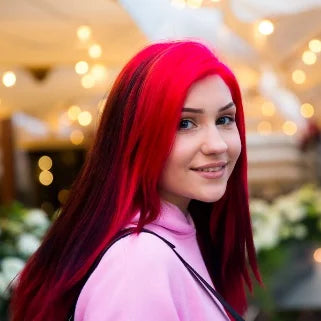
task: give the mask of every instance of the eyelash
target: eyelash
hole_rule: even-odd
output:
[[[192,128],[182,128],[181,126],[183,121],[189,121],[187,122],[194,124],[192,125],[196,126],[195,122],[193,120],[184,118],[180,120],[179,126],[179,130],[188,130]],[[218,120],[223,118],[227,118],[229,121],[229,123],[225,124],[218,124],[220,125],[227,126],[235,122],[235,117],[229,116],[223,116],[219,118],[218,119]]]

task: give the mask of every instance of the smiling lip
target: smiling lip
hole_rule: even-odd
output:
[[[226,161],[222,161],[214,163],[204,165],[199,167],[193,168],[191,169],[195,172],[201,176],[205,178],[212,179],[216,178],[220,178],[223,176],[224,176],[227,163]]]

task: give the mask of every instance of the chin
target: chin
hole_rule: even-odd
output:
[[[224,189],[218,190],[214,192],[212,191],[207,193],[203,193],[198,195],[196,195],[193,198],[198,200],[202,202],[209,203],[217,202],[219,200],[224,196],[226,189],[225,187]]]

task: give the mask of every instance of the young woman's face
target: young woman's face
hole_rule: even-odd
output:
[[[164,168],[159,185],[161,198],[174,204],[185,211],[190,200],[194,199],[206,202],[214,202],[218,200],[224,195],[228,179],[232,172],[241,151],[241,144],[238,130],[235,121],[236,108],[234,104],[228,87],[219,76],[213,74],[193,84],[184,103],[181,119],[173,148]]]

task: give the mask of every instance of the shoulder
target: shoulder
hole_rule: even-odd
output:
[[[146,315],[149,320],[177,320],[177,303],[180,299],[181,286],[177,288],[177,278],[181,273],[176,269],[181,267],[178,260],[170,247],[163,241],[156,236],[146,233],[127,236],[118,241],[109,248],[81,291],[76,309],[77,320],[83,320],[86,314],[88,320],[115,320],[115,316],[120,320],[129,320],[127,316],[132,315],[132,320],[143,320]],[[124,315],[120,316],[119,311],[123,311]]]
[[[149,233],[142,232],[138,234],[132,234],[119,240],[109,248],[102,259],[101,263],[104,265],[106,264],[110,266],[115,263],[118,265],[122,262],[133,269],[138,268],[142,266],[147,267],[163,267],[170,267],[172,263],[178,261],[170,246],[158,237]]]

